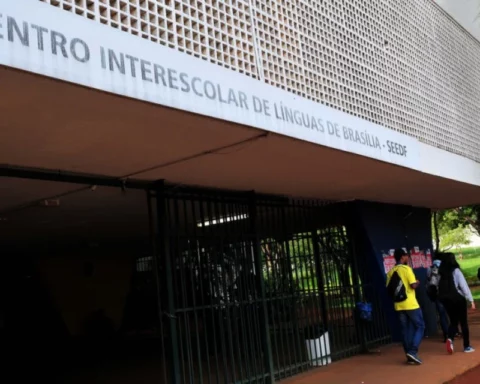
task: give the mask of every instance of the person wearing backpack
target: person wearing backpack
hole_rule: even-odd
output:
[[[450,324],[448,332],[448,339],[446,343],[447,352],[452,355],[454,351],[454,346],[453,342],[458,329],[458,324],[460,324],[463,336],[464,352],[469,353],[476,351],[470,344],[468,321],[468,312],[467,301],[471,303],[471,308],[476,309],[474,300],[469,287],[457,261],[453,253],[445,253],[440,267],[440,281],[438,287],[438,293],[439,299],[445,307],[450,319]]]
[[[433,262],[431,267],[427,269],[427,294],[430,299],[435,305],[438,315],[440,321],[440,325],[443,333],[444,343],[448,340],[448,334],[449,322],[447,314],[445,308],[438,298],[438,288],[440,277],[439,271],[441,263],[441,260],[437,257]]]
[[[403,346],[408,363],[418,364],[422,364],[422,360],[418,356],[419,347],[424,335],[425,325],[422,312],[417,300],[415,291],[420,283],[416,278],[412,269],[408,264],[409,257],[406,251],[402,249],[396,249],[394,255],[397,265],[391,269],[387,275],[387,291],[394,302],[395,310],[398,314],[402,330]]]

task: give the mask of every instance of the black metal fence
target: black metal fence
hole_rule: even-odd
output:
[[[259,196],[252,193],[231,193],[160,186],[155,193],[148,193],[151,216],[153,257],[147,267],[140,261],[138,269],[141,276],[155,276],[159,322],[158,333],[161,345],[163,366],[162,376],[165,383],[269,383],[360,352],[380,343],[388,342],[390,333],[378,297],[373,289],[364,255],[357,255],[351,225],[336,205]],[[355,314],[355,304],[366,299],[374,303],[373,325],[363,322]]]

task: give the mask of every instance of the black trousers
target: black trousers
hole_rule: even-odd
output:
[[[451,301],[446,301],[443,303],[449,317],[450,321],[448,332],[448,339],[454,340],[455,335],[458,331],[458,325],[460,324],[463,336],[464,348],[470,347],[469,329],[468,324],[468,318],[467,311],[468,313],[467,301],[461,297],[459,300]]]

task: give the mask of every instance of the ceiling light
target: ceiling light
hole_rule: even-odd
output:
[[[248,218],[248,214],[239,214],[241,215],[229,216],[217,219],[209,220],[202,222],[200,222],[196,225],[199,227],[203,227],[220,224],[230,222],[247,219]]]
[[[47,199],[40,202],[40,205],[46,207],[56,207],[60,206],[60,200],[58,199]]]

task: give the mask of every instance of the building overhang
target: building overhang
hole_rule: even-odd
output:
[[[331,200],[349,200],[358,199],[435,208],[444,208],[480,202],[480,164],[465,158],[424,144],[413,138],[334,109],[297,96],[230,70],[37,2],[16,2],[0,0],[2,19],[0,50],[1,104],[0,165],[99,175],[120,179],[133,178],[146,181],[163,179],[173,183]],[[42,199],[71,188],[71,184],[61,184],[27,191],[18,181],[2,178],[0,188],[0,209],[8,209],[33,199]],[[73,51],[64,57],[59,46],[54,54],[52,39],[44,38],[41,51],[39,26],[48,21],[44,27],[50,35],[55,31],[58,44],[67,39]],[[137,60],[126,61],[126,69],[121,74],[116,63],[126,51]],[[181,74],[189,81],[190,90],[182,89]],[[196,94],[194,84],[202,85],[201,95]],[[155,84],[155,73],[165,76]],[[208,98],[209,92],[215,92],[216,98]],[[129,66],[137,65],[135,73]],[[107,56],[114,51],[115,58]]]
[[[3,67],[0,71],[2,81],[0,110],[2,117],[0,135],[0,164],[13,166],[98,175],[112,178],[151,181],[163,179],[173,183],[239,190],[254,190],[264,193],[333,200],[345,200],[358,199],[436,208],[442,208],[477,203],[480,199],[480,186],[435,175],[245,126],[126,98]],[[49,184],[47,190],[3,177],[0,188],[0,208],[4,209],[33,200],[51,197],[73,188],[69,183]],[[473,167],[470,161],[444,152],[445,158],[432,159],[440,162],[443,168],[452,168],[451,159],[466,163]]]

